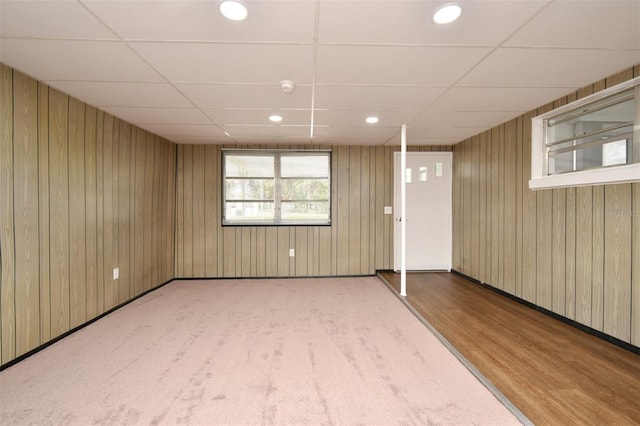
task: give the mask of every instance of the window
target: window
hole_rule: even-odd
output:
[[[330,151],[305,151],[223,150],[223,225],[330,225]]]
[[[528,185],[532,189],[640,181],[640,100],[640,78],[636,78],[544,114],[532,119],[532,175]]]

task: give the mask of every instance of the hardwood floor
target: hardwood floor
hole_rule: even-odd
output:
[[[600,425],[640,425],[640,356],[561,322],[533,309],[451,273],[407,273],[407,301],[522,412],[537,425],[564,425],[577,424]],[[381,276],[399,292],[400,274],[382,271]]]

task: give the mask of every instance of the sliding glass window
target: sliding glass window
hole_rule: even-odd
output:
[[[223,150],[223,225],[329,225],[331,220],[330,209],[330,173],[331,167],[330,151],[246,150]]]

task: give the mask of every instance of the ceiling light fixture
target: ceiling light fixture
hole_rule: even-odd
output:
[[[462,10],[460,6],[456,3],[449,3],[440,7],[434,12],[433,17],[433,21],[438,24],[447,24],[452,22],[456,20],[460,17]]]
[[[369,124],[375,124],[379,122],[379,121],[378,117],[372,116],[368,117],[367,117],[365,121]]]
[[[275,123],[280,122],[283,120],[282,116],[275,114],[271,115],[270,114],[269,119],[270,121]]]
[[[225,17],[230,20],[237,21],[241,21],[247,18],[248,14],[248,10],[246,6],[240,1],[236,0],[223,0],[218,5],[220,13]]]

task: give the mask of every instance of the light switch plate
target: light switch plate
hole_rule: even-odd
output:
[[[384,206],[384,214],[387,215],[393,214],[393,211],[392,206]]]

